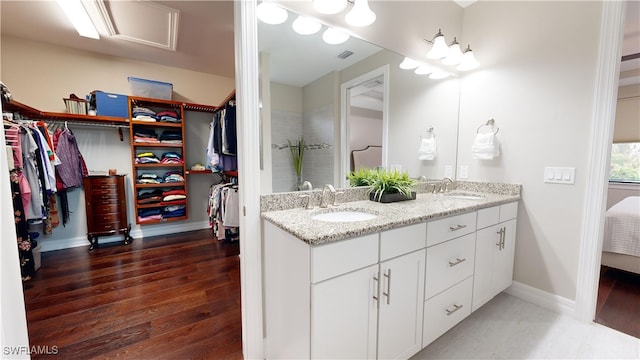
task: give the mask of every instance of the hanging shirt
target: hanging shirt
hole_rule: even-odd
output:
[[[36,151],[38,151],[37,145],[31,134],[31,130],[23,127],[23,130],[20,135],[23,160],[23,173],[29,185],[30,198],[28,202],[28,208],[24,209],[28,220],[42,219],[43,209],[43,202],[42,195],[36,162]]]
[[[82,186],[83,178],[83,168],[81,155],[77,145],[76,138],[70,130],[66,129],[59,134],[56,151],[56,155],[60,158],[61,163],[55,168],[64,184],[64,188],[80,187]]]

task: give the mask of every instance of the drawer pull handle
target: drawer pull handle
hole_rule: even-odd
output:
[[[456,231],[467,227],[468,226],[463,224],[459,224],[455,227],[449,227],[450,231]]]
[[[385,272],[383,276],[387,278],[387,292],[384,292],[383,290],[383,295],[385,295],[387,299],[386,303],[389,304],[390,304],[391,284],[391,269],[388,269],[388,272]]]
[[[454,261],[449,261],[448,263],[450,267],[456,266],[457,265],[467,260],[465,259],[467,258],[456,258],[456,260]]]
[[[379,281],[378,277],[374,275],[373,278],[376,284],[376,288],[373,297],[374,300],[378,301],[379,287]]]
[[[504,244],[506,232],[506,228],[504,227],[503,227],[496,233],[500,235],[498,243],[496,244],[498,247],[500,251],[504,249]]]
[[[455,307],[451,310],[449,309],[446,309],[446,315],[449,316],[451,315],[463,307],[463,305],[458,305],[454,304],[453,307]]]

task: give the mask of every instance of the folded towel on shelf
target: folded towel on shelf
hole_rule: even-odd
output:
[[[428,138],[422,138],[420,146],[418,150],[418,156],[419,160],[434,160],[436,155],[436,141],[435,136]]]
[[[472,159],[489,160],[494,159],[500,155],[499,144],[497,138],[493,132],[488,133],[478,133],[472,146]]]

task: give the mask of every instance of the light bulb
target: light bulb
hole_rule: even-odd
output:
[[[341,12],[345,8],[347,4],[347,0],[313,0],[314,9],[320,13],[325,14],[335,14]]]
[[[433,68],[431,66],[427,65],[421,65],[413,72],[418,75],[427,75],[433,72]]]
[[[429,76],[430,79],[442,79],[446,78],[451,74],[447,72],[436,68]]]
[[[284,9],[271,3],[262,1],[262,3],[258,5],[256,9],[258,18],[265,23],[275,25],[284,23],[288,17],[288,12]]]
[[[350,35],[344,32],[344,31],[333,28],[327,28],[329,29],[325,30],[322,37],[324,41],[328,44],[333,44],[331,45],[340,44],[345,42],[349,39]]]
[[[399,65],[400,68],[406,70],[414,69],[420,66],[420,63],[417,61],[408,57],[405,57],[404,59]]]
[[[429,52],[426,54],[427,58],[432,59],[437,59],[444,58],[448,54],[449,48],[446,43],[443,34],[439,31],[435,36],[433,40],[433,45]]]
[[[321,29],[322,25],[318,22],[314,20],[302,16],[298,16],[293,22],[292,27],[296,32],[302,35],[309,35],[313,34],[317,32]]]
[[[455,37],[454,40],[451,45],[450,48],[448,55],[442,60],[443,64],[448,65],[456,65],[460,63],[462,59],[463,54],[460,48],[460,46]]]
[[[472,50],[471,51],[470,46],[469,45],[463,54],[462,57],[460,64],[456,67],[457,70],[462,71],[466,71],[471,70],[478,67],[479,65],[478,61],[476,60]]]
[[[358,27],[361,27],[370,25],[376,20],[376,16],[374,12],[370,10],[367,0],[354,0],[353,9],[347,13],[345,17],[345,21],[350,25]]]

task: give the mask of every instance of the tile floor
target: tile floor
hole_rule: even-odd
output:
[[[568,316],[542,308],[502,292],[495,298],[413,357],[414,359],[640,359],[640,339],[630,336],[595,323],[580,322]]]

